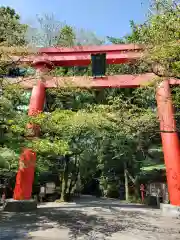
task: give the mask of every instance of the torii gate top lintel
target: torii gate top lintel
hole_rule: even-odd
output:
[[[41,48],[38,50],[38,54],[21,60],[33,66],[37,69],[41,71],[45,68],[51,69],[52,67],[61,66],[88,66],[91,62],[91,54],[106,53],[106,64],[121,64],[135,61],[141,58],[143,51],[144,47],[142,45],[130,44],[115,44],[113,45],[85,46],[75,46],[70,48],[64,47],[59,47]],[[106,76],[102,78],[96,78],[96,79],[87,76],[83,77],[52,77],[48,79],[45,84],[46,88],[53,88],[58,86],[62,86],[64,81],[67,83],[68,81],[77,86],[84,88],[84,87],[93,88],[131,88],[138,87],[150,81],[154,80],[156,74],[150,73],[139,75],[126,75]],[[21,82],[22,86],[26,88],[32,88],[34,84],[32,78],[30,80],[26,79],[27,80]],[[170,79],[170,84],[176,85],[180,85],[180,80]]]
[[[107,52],[105,53],[116,51],[114,52],[120,51],[118,52],[127,51],[141,51],[143,50],[143,46],[142,45],[132,44],[114,44],[112,45],[101,45],[83,46],[64,47],[54,47],[44,48],[40,48],[38,52],[41,53],[48,54],[52,54],[57,53],[55,54],[64,53],[71,53],[71,54],[80,52],[83,53],[94,53]]]
[[[33,64],[39,62],[48,61],[55,66],[86,66],[90,65],[91,61],[91,54],[106,53],[106,63],[109,64],[120,64],[135,61],[141,57],[143,51],[143,47],[139,45],[131,44],[125,45],[127,44],[118,44],[116,45],[111,45],[89,46],[75,46],[70,48],[62,47],[58,47],[42,48],[38,49],[37,53],[38,54],[33,56],[27,57],[21,60],[22,62],[29,63]]]

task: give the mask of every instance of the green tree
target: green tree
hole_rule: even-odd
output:
[[[147,105],[145,99],[141,100],[143,92],[145,96],[149,90],[140,92],[134,92],[134,98],[128,99],[127,94],[123,95],[122,92],[118,92],[110,97],[109,94],[103,94],[101,99],[97,98],[97,95],[90,91],[68,89],[70,90],[60,90],[51,90],[48,94],[47,102],[49,114],[44,116],[39,120],[38,124],[42,125],[42,138],[36,144],[36,149],[41,155],[43,150],[46,157],[47,156],[53,155],[56,160],[59,154],[63,154],[68,160],[68,164],[63,162],[59,167],[59,171],[60,178],[64,185],[62,192],[62,198],[66,200],[66,195],[73,192],[72,186],[76,183],[78,173],[84,185],[92,178],[98,178],[100,182],[103,192],[106,192],[106,187],[110,187],[111,193],[113,190],[116,185],[116,197],[119,183],[124,181],[124,172],[127,171],[131,178],[136,179],[152,141],[152,137],[156,133],[157,125],[155,114],[151,112],[152,105]],[[57,170],[58,168],[52,159],[49,164],[55,164]],[[60,153],[58,149],[62,149]]]
[[[160,77],[180,77],[179,75],[180,69],[179,65],[180,61],[179,56],[180,50],[179,43],[180,33],[180,29],[179,25],[180,21],[179,15],[180,11],[179,5],[179,1],[173,1],[163,0],[161,1],[152,1],[150,14],[147,20],[144,24],[140,25],[134,25],[134,29],[135,37],[137,41],[136,42],[144,44],[146,47],[145,55],[142,61],[146,62],[155,74]]]
[[[0,7],[0,12],[1,16],[0,21],[0,44],[2,45],[6,45],[10,46],[15,45],[24,45],[25,43],[25,34],[27,29],[27,25],[23,24],[20,23],[20,17],[15,11],[15,10],[9,7]]]
[[[110,43],[115,44],[124,44],[125,43],[124,39],[118,38],[107,36],[107,39]]]
[[[21,148],[27,144],[25,137],[25,127],[28,121],[28,118],[26,114],[26,111],[22,111],[22,107],[21,109],[20,106],[27,105],[29,101],[26,97],[26,92],[17,84],[13,84],[13,80],[6,77],[9,67],[13,67],[17,64],[13,57],[18,55],[19,57],[23,57],[28,55],[30,51],[27,47],[23,46],[23,47],[17,46],[19,47],[11,46],[10,47],[6,46],[0,46],[0,73],[1,77],[0,78],[0,157],[0,171],[5,171],[2,169],[7,168],[7,171],[16,172],[18,167],[18,159],[20,152]]]
[[[99,130],[102,124],[105,119],[95,113],[81,110],[74,112],[70,110],[56,110],[50,114],[43,114],[38,116],[35,120],[35,122],[41,125],[42,134],[42,138],[32,142],[32,146],[39,154],[44,155],[51,158],[57,159],[58,156],[63,156],[61,165],[59,167],[59,176],[61,183],[61,199],[66,200],[75,189],[79,174],[81,170],[81,165],[82,155],[86,157],[88,152],[89,153],[94,151],[94,147],[87,147],[90,145],[96,146],[99,134]],[[82,162],[86,161],[85,157],[84,157]]]
[[[58,46],[66,47],[70,47],[74,46],[75,42],[76,36],[72,27],[67,25],[64,26],[64,27],[60,29],[60,32],[58,36],[57,43]]]
[[[27,117],[25,113],[18,111],[17,107],[23,102],[22,93],[24,92],[21,90],[16,86],[11,86],[6,84],[2,84],[1,88],[2,90],[0,100],[0,136],[1,134],[0,144],[1,166],[7,166],[9,171],[16,171],[18,166],[18,157],[20,152],[21,146],[22,148],[24,141],[25,128],[27,121]]]

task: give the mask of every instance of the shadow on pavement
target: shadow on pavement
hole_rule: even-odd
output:
[[[122,205],[115,202],[100,200],[100,199],[89,201],[83,200],[77,200],[77,204],[63,204],[59,206],[45,206],[41,205],[36,211],[29,213],[14,213],[0,212],[0,240],[6,240],[31,239],[27,232],[40,231],[38,230],[44,231],[50,229],[67,229],[70,238],[66,239],[76,239],[81,236],[86,237],[83,239],[102,239],[100,238],[89,238],[91,233],[95,232],[96,236],[101,235],[105,239],[115,233],[131,231],[134,230],[142,232],[151,233],[166,234],[166,228],[160,228],[157,224],[159,218],[151,215],[149,211],[139,212],[138,209],[143,207],[140,205]],[[121,211],[121,207],[127,209],[133,208],[133,211],[125,210]],[[94,208],[95,212],[87,209],[89,207]],[[117,212],[115,208],[116,206],[120,208]],[[155,222],[151,222],[152,216]],[[57,238],[61,240],[65,238]],[[135,207],[137,210],[134,211]],[[108,218],[108,213],[110,218]]]
[[[106,219],[93,215],[87,215],[79,211],[73,210],[72,211],[64,209],[64,207],[47,207],[45,208],[39,208],[37,211],[29,213],[14,213],[0,212],[1,231],[0,236],[0,240],[21,239],[30,239],[26,233],[41,230],[45,230],[56,227],[60,229],[67,228],[69,229],[69,235],[73,237],[72,239],[76,239],[76,237],[90,234],[90,232],[94,231],[98,234],[102,234],[105,236],[110,236],[114,233],[123,231],[128,228],[133,224],[129,222],[127,224],[124,222],[124,218],[118,219],[118,221],[109,221]],[[130,218],[138,218],[140,221],[140,215],[132,213]]]
[[[87,235],[96,228],[96,231],[105,235],[108,236],[115,232],[124,230],[124,226],[120,224],[116,224],[105,220],[96,216],[89,216],[85,214],[75,210],[71,211],[67,211],[62,208],[56,208],[41,208],[34,212],[28,213],[11,213],[1,212],[0,215],[1,229],[0,238],[1,240],[8,239],[25,239],[25,233],[40,230],[45,230],[56,227],[61,228],[68,228],[71,236],[75,238],[82,235]]]

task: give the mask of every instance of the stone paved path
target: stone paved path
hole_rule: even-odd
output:
[[[66,240],[70,239],[77,240],[180,240],[180,220],[170,218],[166,218],[161,216],[160,210],[150,209],[144,207],[140,205],[124,205],[116,200],[105,200],[88,197],[84,197],[75,203],[62,204],[56,203],[47,203],[39,206],[37,212],[25,213],[8,213],[0,212],[0,240],[47,240]]]

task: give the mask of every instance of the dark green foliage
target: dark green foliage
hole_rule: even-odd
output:
[[[20,16],[16,13],[14,9],[12,9],[9,7],[0,7],[0,17],[1,15],[0,22],[0,44],[11,46],[14,45],[24,45],[25,43],[25,34],[27,29],[27,25],[23,24],[20,23]]]
[[[60,31],[59,36],[57,38],[57,45],[63,47],[71,47],[75,45],[76,36],[72,27],[67,25],[65,25]]]

